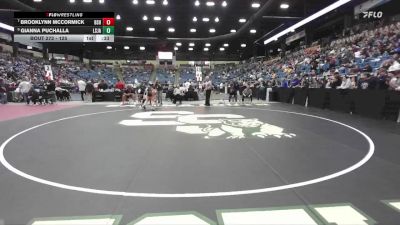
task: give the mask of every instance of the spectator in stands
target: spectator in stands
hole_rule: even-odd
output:
[[[108,86],[104,79],[101,79],[99,84],[98,85],[98,89],[101,90],[107,90],[108,88]]]
[[[125,88],[125,83],[119,79],[117,79],[117,83],[115,84],[115,88],[121,90],[122,92]]]
[[[341,86],[342,82],[342,77],[340,75],[338,71],[336,71],[336,73],[335,71],[332,79],[330,83],[330,88],[335,89],[336,89]]]
[[[389,89],[391,90],[400,91],[400,64],[397,62],[396,62],[390,67],[389,67],[388,71],[391,76],[390,82],[389,83]]]
[[[340,86],[336,88],[339,89],[352,89],[352,81],[350,77],[346,75],[342,80],[342,82]]]
[[[85,89],[86,87],[86,82],[81,79],[80,78],[77,82],[79,93],[80,91],[81,96],[81,100],[84,101],[84,95],[86,95]]]

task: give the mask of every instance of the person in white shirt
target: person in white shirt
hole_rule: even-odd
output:
[[[29,104],[28,92],[29,92],[32,86],[28,79],[29,78],[25,78],[19,85],[18,88],[22,94],[25,102],[28,104]]]
[[[86,82],[80,79],[80,80],[77,81],[78,88],[81,95],[81,98],[83,102],[84,100],[84,95],[86,95],[85,89],[86,87]]]
[[[337,89],[351,89],[352,87],[352,82],[351,78],[346,75],[344,79],[343,79],[341,84],[338,88],[337,86]]]
[[[181,103],[182,105],[182,101],[185,87],[184,88],[182,84],[180,88],[177,84],[174,89],[173,96],[174,94],[174,99],[173,103],[176,104],[177,104],[178,100],[180,105]]]
[[[191,80],[188,80],[188,81],[184,83],[184,87],[186,92],[187,92],[191,84]]]

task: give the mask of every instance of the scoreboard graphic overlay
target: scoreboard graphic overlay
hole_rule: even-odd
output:
[[[115,21],[113,12],[14,12],[14,25],[15,29],[14,38],[14,42],[95,42],[114,42]]]

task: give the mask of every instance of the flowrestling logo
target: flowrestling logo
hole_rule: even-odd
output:
[[[241,139],[253,137],[258,138],[293,138],[297,134],[284,132],[284,128],[278,126],[263,122],[256,118],[245,118],[244,116],[235,114],[197,114],[187,111],[161,111],[159,112],[142,112],[132,115],[133,120],[124,120],[120,122],[121,125],[138,127],[145,126],[176,126],[176,131],[182,133],[197,135],[201,135],[204,139],[216,138],[216,137],[228,139]]]
[[[366,19],[374,18],[375,19],[384,17],[383,16],[383,12],[381,11],[365,11],[367,12],[363,12],[363,18]]]

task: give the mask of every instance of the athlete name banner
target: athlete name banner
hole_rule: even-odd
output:
[[[110,12],[14,12],[14,28],[15,26],[14,39],[15,42],[94,42],[114,42],[115,22],[114,13]]]

